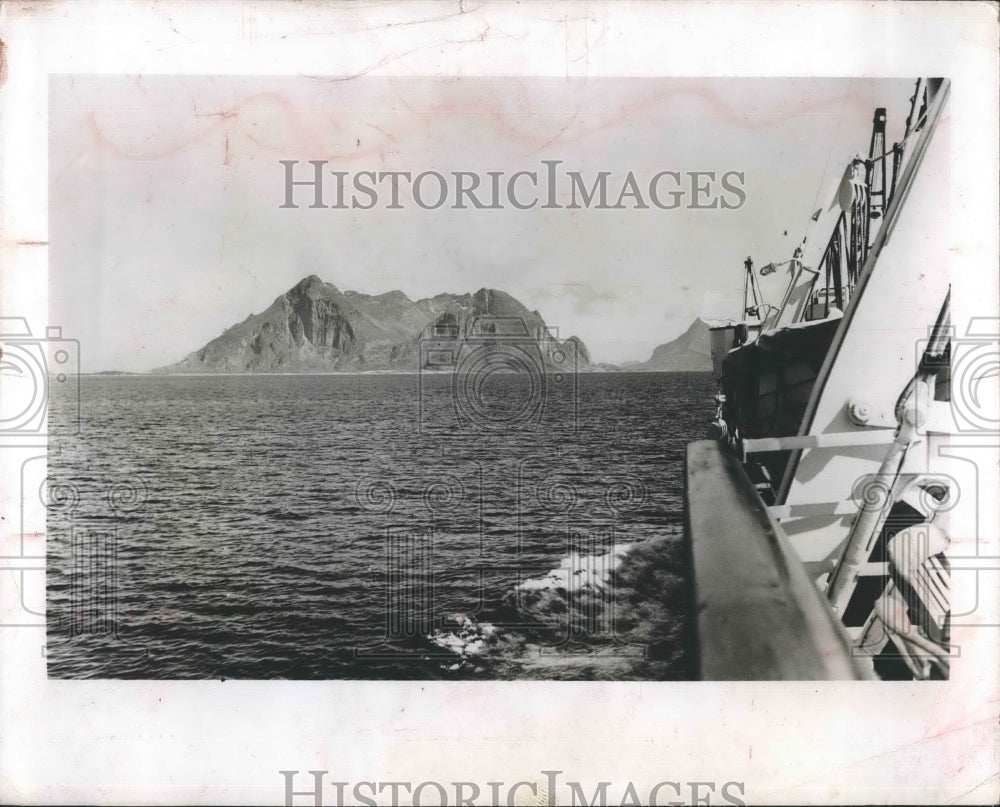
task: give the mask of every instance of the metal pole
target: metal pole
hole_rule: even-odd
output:
[[[897,400],[895,412],[899,426],[896,435],[879,469],[877,479],[892,479],[879,508],[862,508],[849,534],[844,551],[831,577],[827,590],[828,598],[839,613],[843,614],[853,593],[859,569],[868,559],[874,540],[881,530],[895,502],[893,489],[908,448],[915,440],[919,430],[926,421],[927,406],[931,393],[928,382],[935,376],[948,342],[950,319],[950,288],[932,330],[929,341],[914,377]]]

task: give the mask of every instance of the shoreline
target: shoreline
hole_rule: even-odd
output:
[[[210,372],[188,373],[120,372],[101,372],[72,374],[78,377],[97,378],[161,378],[180,377],[184,378],[199,377],[285,377],[308,376],[419,376],[427,375],[442,376],[454,375],[454,371],[425,370],[421,371],[373,370],[364,371],[325,371],[303,372]],[[662,373],[686,374],[691,373],[711,373],[711,368],[701,370],[576,370],[577,375],[617,375],[624,374],[647,375]],[[545,375],[558,375],[559,371],[546,371]]]

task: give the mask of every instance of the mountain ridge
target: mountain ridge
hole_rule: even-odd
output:
[[[468,369],[485,359],[514,371],[536,369],[546,372],[568,369],[595,371],[605,369],[593,364],[585,344],[576,335],[559,341],[536,310],[531,311],[507,292],[483,287],[474,293],[454,294],[444,293],[414,301],[398,289],[375,295],[343,290],[313,274],[304,277],[264,309],[229,327],[217,337],[175,363],[151,371],[157,374],[188,373],[263,373],[452,370]]]
[[[711,349],[711,338],[708,324],[698,316],[685,331],[674,339],[658,346],[652,352],[650,358],[643,362],[625,362],[621,369],[633,371],[668,372],[693,372],[708,371],[712,370]]]

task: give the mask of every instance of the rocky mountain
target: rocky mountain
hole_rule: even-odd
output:
[[[561,341],[551,334],[542,317],[505,292],[483,288],[473,294],[445,294],[414,301],[398,290],[375,296],[341,290],[312,274],[278,297],[265,311],[248,317],[179,362],[154,372],[166,373],[327,372],[374,370],[414,371],[431,369],[469,371],[485,365],[513,371],[531,371],[532,367],[554,372],[563,369],[593,370],[588,350],[577,336]]]
[[[621,366],[626,370],[659,371],[710,371],[712,367],[709,326],[698,317],[684,333],[675,339],[655,348],[650,358],[644,362],[630,362]]]

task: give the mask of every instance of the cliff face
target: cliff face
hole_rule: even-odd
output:
[[[351,306],[344,296],[334,287],[311,275],[280,296],[264,312],[250,316],[178,363],[161,370],[167,372],[253,372],[306,370],[326,366],[335,366],[356,351],[359,345],[359,334],[351,320]]]
[[[263,313],[252,315],[177,363],[156,372],[326,372],[372,370],[416,371],[429,369],[452,370],[474,367],[486,354],[510,358],[506,363],[511,371],[527,370],[529,365],[552,371],[562,368],[593,369],[587,349],[576,336],[562,342],[550,334],[542,317],[502,291],[483,288],[471,295],[442,294],[415,302],[399,291],[373,296],[351,291],[343,292],[313,274],[276,299]]]
[[[582,363],[588,365],[593,364],[588,350],[582,340],[576,336],[571,336],[566,341],[566,345],[572,345],[578,359]]]
[[[684,334],[669,342],[655,348],[650,358],[644,362],[633,362],[623,365],[624,369],[652,371],[710,371],[712,367],[709,329],[707,324],[699,318],[694,321]]]

